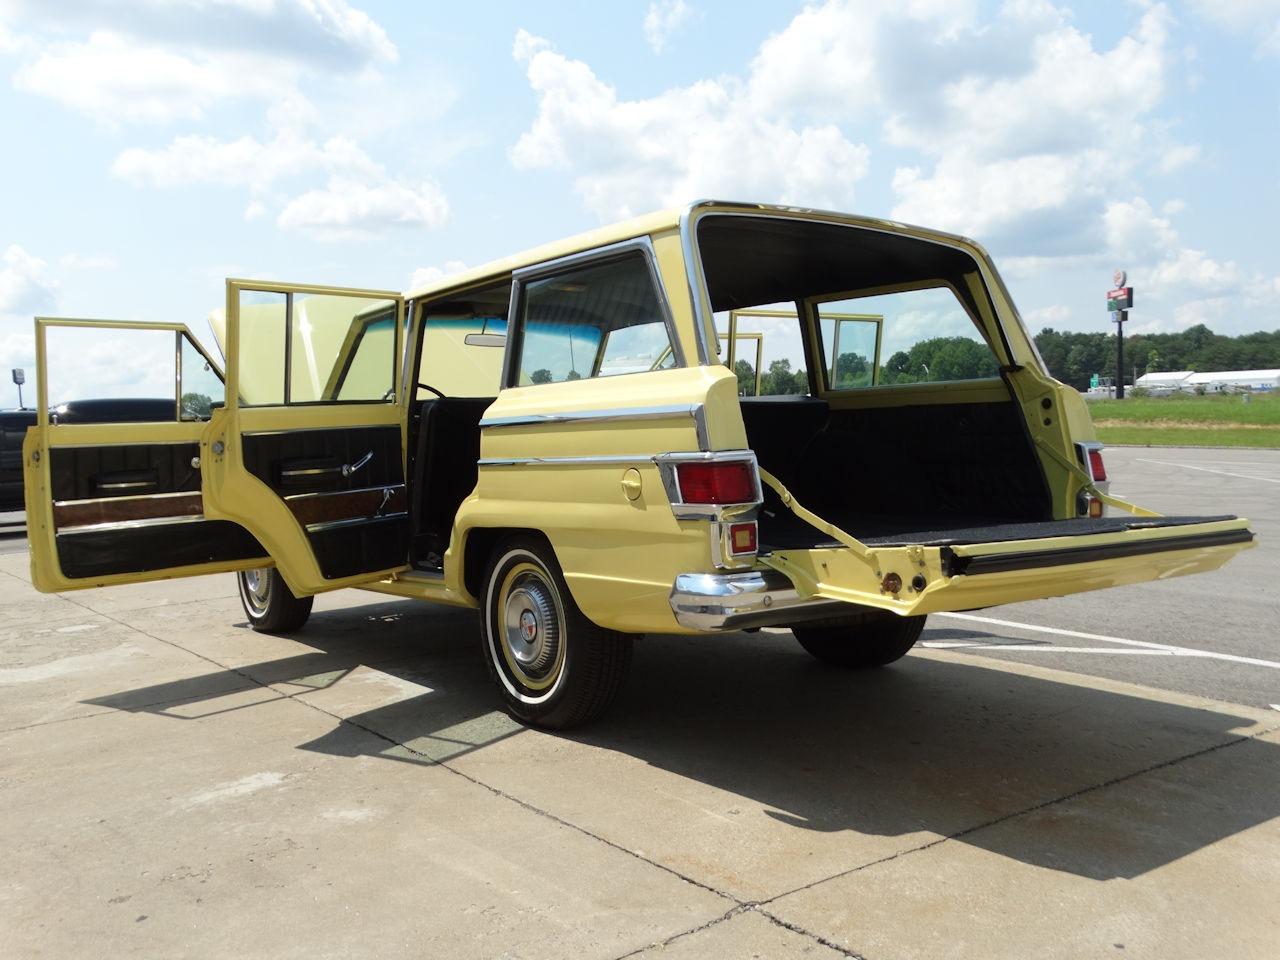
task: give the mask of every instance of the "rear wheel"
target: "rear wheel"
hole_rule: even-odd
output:
[[[486,666],[501,692],[509,712],[522,721],[546,728],[564,729],[587,722],[605,711],[619,692],[631,659],[633,637],[598,627],[581,613],[570,593],[548,544],[532,537],[513,537],[500,544],[492,555],[485,575],[481,623]]]
[[[883,666],[902,658],[919,639],[926,619],[924,615],[903,617],[887,612],[876,612],[859,616],[856,620],[795,625],[792,630],[798,642],[811,655],[824,663],[850,669],[865,669]]]
[[[300,629],[309,618],[314,598],[310,596],[299,598],[292,593],[277,570],[273,567],[239,572],[237,578],[242,605],[251,627],[256,631],[274,633],[288,633]]]

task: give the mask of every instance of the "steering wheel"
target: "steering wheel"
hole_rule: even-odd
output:
[[[435,394],[439,398],[443,399],[447,397],[442,391],[428,384],[421,382],[417,382],[416,387],[423,389]]]

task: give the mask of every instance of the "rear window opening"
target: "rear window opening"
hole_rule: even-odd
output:
[[[978,537],[982,528],[1019,528],[1055,520],[1050,492],[1013,394],[1001,375],[1002,358],[1009,356],[976,262],[964,251],[941,243],[853,226],[770,217],[708,215],[698,224],[697,241],[719,336],[720,359],[735,371],[748,441],[762,467],[774,475],[810,510],[859,539],[886,542],[943,541],[951,530]],[[760,516],[760,550],[822,546],[828,538],[794,516],[769,489]]]

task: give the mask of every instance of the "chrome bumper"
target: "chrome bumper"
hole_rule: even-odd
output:
[[[719,574],[688,573],[677,575],[670,598],[670,604],[677,621],[683,627],[702,631],[735,630],[794,623],[849,613],[850,606],[840,601],[801,598],[792,583],[785,575],[773,570],[753,571]]]

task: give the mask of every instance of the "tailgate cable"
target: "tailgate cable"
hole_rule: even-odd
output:
[[[758,472],[762,481],[777,493],[782,502],[797,517],[850,549],[855,555],[871,564],[878,566],[876,559],[876,551],[832,524],[802,506],[782,483],[762,467],[758,467]]]
[[[1052,445],[1041,437],[1035,437],[1035,444],[1048,454],[1081,482],[1085,490],[1105,504],[1121,509],[1135,516],[1146,517],[1159,517],[1164,515],[1157,512],[1103,493],[1098,490],[1092,478],[1077,464],[1072,462],[1065,457]]]

